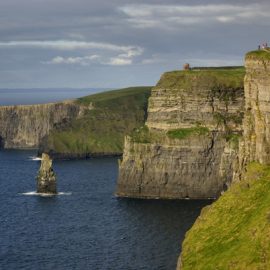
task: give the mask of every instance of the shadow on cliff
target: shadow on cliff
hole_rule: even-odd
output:
[[[0,135],[0,149],[3,149],[4,147],[4,140]]]

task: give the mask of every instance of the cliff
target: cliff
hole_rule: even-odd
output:
[[[270,193],[270,170],[269,149],[270,135],[269,130],[270,94],[270,53],[263,51],[255,51],[247,54],[245,59],[246,73],[244,82],[245,94],[245,111],[243,125],[243,137],[240,141],[238,158],[239,162],[235,172],[239,181],[233,183],[229,189],[212,205],[204,209],[200,216],[187,234],[183,244],[182,253],[177,268],[182,270],[193,269],[270,269],[270,221],[269,217]]]
[[[257,161],[263,164],[270,164],[270,108],[269,104],[270,96],[270,52],[258,51],[251,52],[246,55],[245,63],[247,72],[245,78],[245,108],[244,131],[244,155],[247,161]]]
[[[81,111],[81,107],[72,102],[65,102],[61,103],[55,103],[36,105],[8,106],[0,106],[0,136],[1,146],[5,148],[37,148],[42,138],[46,135],[58,124],[62,122],[66,122],[78,117]]]
[[[123,158],[119,166],[120,170],[116,193],[117,196],[147,198],[166,198],[173,199],[190,198],[194,199],[216,197],[229,185],[233,177],[233,166],[236,161],[238,138],[242,132],[242,121],[244,106],[244,97],[243,83],[244,69],[217,69],[167,72],[163,75],[157,85],[152,90],[148,105],[148,117],[145,126],[135,131],[131,136],[126,136]]]
[[[124,135],[130,133],[133,129],[142,125],[145,121],[147,102],[150,92],[151,87],[134,87],[106,92],[88,96],[76,100],[64,102],[38,105],[16,106],[0,106],[0,147],[7,148],[38,148],[40,154],[44,152],[48,153],[55,158],[83,158],[96,155],[118,155],[122,153],[124,141]]]
[[[150,94],[151,87],[133,87],[123,89],[110,91],[81,98],[75,101],[78,106],[89,108],[79,117],[57,126],[46,136],[42,139],[39,149],[40,153],[44,152],[48,153],[55,158],[84,158],[93,156],[114,155],[121,155],[123,151],[124,139],[124,134],[130,134],[132,130],[144,124],[146,117],[147,101]]]

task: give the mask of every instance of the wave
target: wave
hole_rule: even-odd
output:
[[[43,158],[35,156],[34,156],[30,156],[29,159],[35,161],[39,161]]]
[[[60,196],[64,195],[67,196],[72,194],[72,192],[59,192],[56,194],[39,193],[38,193],[34,191],[29,191],[31,192],[20,193],[20,195],[31,196],[40,196],[45,197]]]

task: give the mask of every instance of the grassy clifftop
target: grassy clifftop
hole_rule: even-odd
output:
[[[270,49],[266,49],[264,50],[258,50],[252,51],[246,54],[246,59],[253,59],[266,60],[270,60]]]
[[[192,228],[187,234],[184,242],[181,256],[182,264],[181,270],[196,269],[196,270],[203,269],[207,270],[216,269],[241,269],[245,270],[252,269],[270,269],[270,167],[261,165],[257,163],[252,163],[247,167],[247,172],[243,181],[232,185],[230,189],[226,192],[211,206],[204,209]]]
[[[50,153],[56,157],[84,157],[94,155],[108,155],[121,154],[123,149],[124,135],[129,133],[134,129],[144,124],[146,116],[147,107],[147,103],[152,87],[134,87],[110,91],[92,95],[77,99],[75,102],[84,106],[90,107],[81,118],[73,120],[70,123],[62,124],[54,129],[43,141],[40,148],[40,152],[44,151]]]
[[[199,82],[201,87],[205,86],[209,88],[214,87],[218,85],[221,85],[227,88],[243,88],[243,82],[245,71],[244,67],[237,67],[233,68],[218,68],[198,69],[179,71],[173,71],[164,73],[156,87],[163,88],[172,88],[179,89],[183,88],[188,89],[193,87],[196,82]]]

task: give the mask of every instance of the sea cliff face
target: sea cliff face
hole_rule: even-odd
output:
[[[116,192],[116,196],[146,198],[168,198],[173,199],[190,198],[195,199],[216,197],[229,186],[233,176],[233,169],[238,149],[238,138],[242,132],[242,121],[244,106],[244,99],[243,80],[244,70],[237,69],[235,70],[216,70],[180,71],[165,73],[151,93],[148,106],[148,116],[145,127],[135,131],[132,136],[126,137],[123,158],[120,164],[119,176]]]
[[[244,144],[245,158],[249,161],[257,161],[263,164],[270,164],[270,107],[269,103],[270,97],[270,58],[264,57],[263,56],[259,57],[251,53],[246,56],[245,64],[247,72],[245,78],[245,107],[244,130]]]
[[[236,180],[226,192],[212,205],[204,208],[193,226],[188,232],[183,243],[181,256],[179,260],[177,269],[181,270],[196,269],[270,269],[270,234],[269,225],[270,161],[269,157],[270,141],[269,123],[270,111],[270,52],[264,51],[255,51],[247,54],[245,59],[246,73],[244,82],[245,94],[245,108],[243,126],[243,137],[240,141],[237,158],[239,162],[235,167]]]
[[[49,133],[57,124],[69,121],[74,118],[78,117],[81,111],[81,107],[72,102],[65,102],[61,103],[55,103],[35,105],[7,106],[0,106],[0,138],[1,146],[5,148],[38,148],[41,139]]]
[[[75,100],[56,103],[38,105],[16,106],[0,106],[0,148],[38,148],[39,154],[45,153],[49,153],[51,157],[68,159],[73,158],[85,158],[94,156],[115,155],[121,155],[123,150],[124,138],[125,134],[129,134],[132,130],[144,124],[146,118],[147,102],[152,87],[132,87],[123,89],[115,90],[83,97]]]

